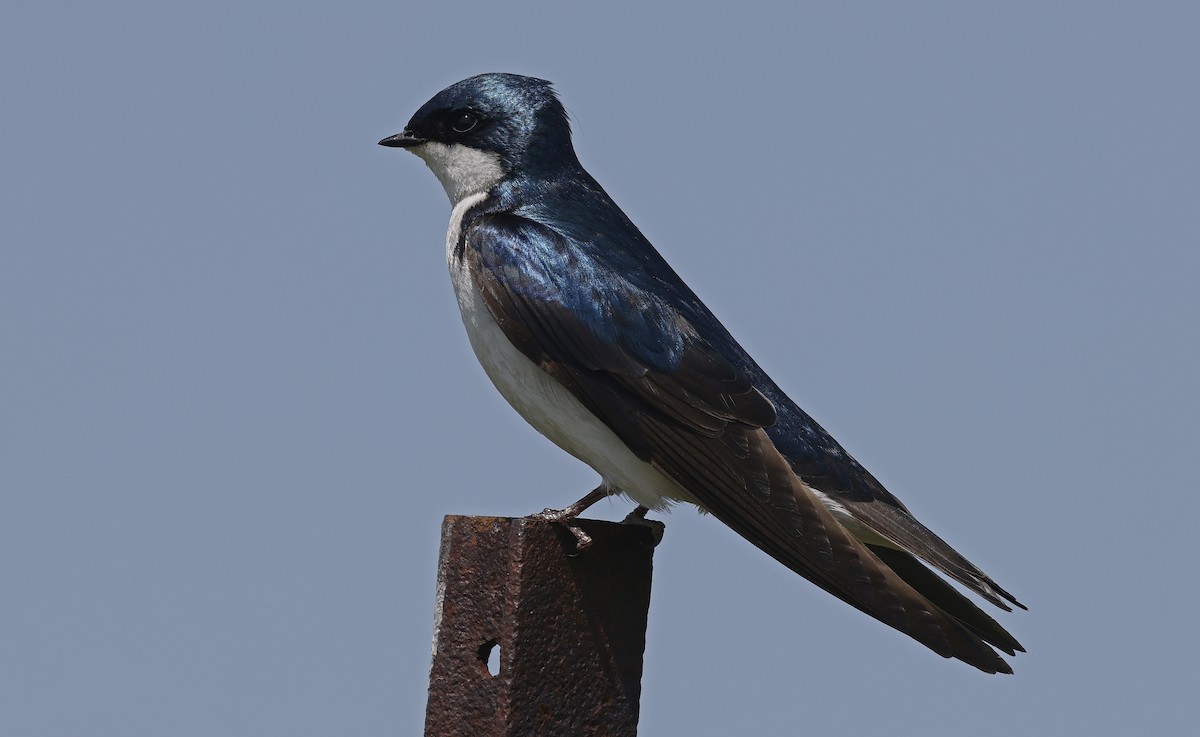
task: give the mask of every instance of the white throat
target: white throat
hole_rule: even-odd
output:
[[[504,176],[498,154],[468,147],[461,144],[446,144],[430,141],[408,150],[424,160],[443,186],[452,204],[457,205],[466,198],[486,192],[496,185]]]

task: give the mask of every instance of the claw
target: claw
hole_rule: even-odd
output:
[[[576,551],[574,555],[577,555],[589,549],[593,543],[593,539],[579,527],[571,525],[567,525],[567,530],[573,534],[576,539]]]
[[[611,493],[607,485],[601,485],[570,506],[560,510],[548,508],[537,514],[531,515],[531,518],[563,525],[576,539],[576,554],[586,551],[593,543],[593,539],[577,526],[569,524],[585,510]]]
[[[565,509],[559,510],[547,508],[540,513],[530,515],[530,518],[559,524],[566,528],[576,539],[576,545],[577,553],[585,551],[593,544],[592,538],[579,527],[570,523],[578,516],[578,512],[571,514],[571,506]]]

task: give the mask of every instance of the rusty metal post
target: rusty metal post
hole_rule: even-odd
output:
[[[560,525],[531,519],[449,516],[444,519],[438,574],[434,645],[425,728],[425,737],[531,737],[535,735],[585,737],[635,737],[639,711],[640,685],[650,591],[654,535],[648,527],[578,519],[577,523],[595,541],[587,551],[576,554],[574,537]],[[499,648],[499,672],[494,676],[487,667],[493,648]]]

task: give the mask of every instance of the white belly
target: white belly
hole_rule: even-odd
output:
[[[684,490],[649,464],[641,460],[605,425],[556,380],[531,361],[510,342],[484,305],[479,291],[465,268],[456,268],[452,265],[452,277],[462,316],[472,348],[485,371],[501,394],[532,426],[561,448],[597,471],[611,488],[624,493],[639,504],[654,509],[663,509],[674,501],[693,501]]]
[[[446,241],[446,255],[464,324],[475,355],[500,393],[532,426],[564,450],[595,469],[611,490],[621,492],[650,509],[663,509],[675,501],[697,502],[680,486],[638,457],[605,425],[584,407],[570,392],[513,346],[485,307],[469,272],[453,257],[466,211],[488,199],[488,192],[505,174],[498,155],[461,146],[428,142],[410,150],[424,159],[443,185],[453,205]],[[814,489],[815,493],[837,518],[854,529],[862,527],[841,504]]]
[[[453,257],[466,211],[487,200],[487,193],[504,175],[498,155],[457,146],[429,142],[410,150],[423,158],[445,188],[453,206],[446,240],[446,253],[456,294],[470,343],[483,368],[505,399],[536,429],[553,442],[597,471],[611,490],[623,492],[643,506],[660,510],[675,500],[692,501],[679,486],[632,453],[609,428],[597,419],[567,390],[514,347],[487,310],[468,271]]]

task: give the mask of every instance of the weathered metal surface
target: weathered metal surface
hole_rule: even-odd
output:
[[[534,736],[635,737],[639,711],[640,685],[650,591],[654,535],[648,527],[577,519],[577,523],[595,542],[586,552],[576,554],[576,538],[559,524],[529,519],[449,516],[443,521],[433,653],[425,730],[426,737],[530,737]],[[492,647],[499,647],[499,672],[493,677],[486,664]]]

